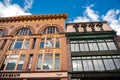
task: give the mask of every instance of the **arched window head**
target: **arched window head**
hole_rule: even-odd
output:
[[[4,30],[0,29],[0,36],[4,36]]]
[[[17,35],[27,35],[32,33],[29,28],[21,28],[21,30],[20,28],[16,34]]]
[[[60,32],[57,27],[51,26],[46,28],[45,28],[42,33],[45,34],[59,33]]]

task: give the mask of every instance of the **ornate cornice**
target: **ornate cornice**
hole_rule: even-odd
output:
[[[68,16],[67,14],[47,14],[45,15],[27,15],[23,16],[11,17],[1,17],[0,19],[0,23],[14,22],[24,21],[28,21],[39,20],[45,20],[52,19],[50,20],[55,19],[62,19],[66,20]]]

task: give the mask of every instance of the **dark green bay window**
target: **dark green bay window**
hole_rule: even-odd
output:
[[[71,52],[78,51],[82,51],[80,52],[85,51],[98,51],[111,50],[117,50],[117,48],[113,40],[111,39],[104,39],[106,40],[102,39],[100,40],[83,40],[75,41],[71,41]]]
[[[120,56],[90,56],[86,57],[72,57],[72,59],[73,71],[99,71],[114,70],[120,70]]]

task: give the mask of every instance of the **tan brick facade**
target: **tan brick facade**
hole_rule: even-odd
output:
[[[68,76],[67,72],[68,72],[67,62],[66,39],[64,31],[64,22],[67,18],[67,15],[65,14],[54,14],[50,15],[40,15],[34,16],[36,15],[26,16],[13,17],[7,18],[0,18],[0,29],[3,29],[5,32],[5,36],[2,37],[1,35],[0,40],[0,47],[1,49],[3,45],[3,49],[0,50],[0,66],[1,68],[5,59],[5,56],[11,54],[25,54],[25,57],[23,66],[21,71],[15,70],[0,70],[0,78],[3,79],[8,79],[8,80],[12,78],[13,79],[19,78],[25,80],[29,79],[30,80],[36,79],[36,78],[40,80],[44,80],[48,79],[53,80],[51,79],[60,80],[68,80]],[[39,53],[59,53],[60,55],[60,70],[51,70],[45,71],[47,70],[38,71],[36,70],[37,60],[38,62],[37,57]],[[58,38],[60,39],[60,48],[50,48],[40,49],[40,43],[42,38],[48,38],[46,37],[51,38],[49,37]],[[10,50],[9,51],[10,43],[13,42],[11,41],[16,39],[25,39],[29,40],[29,44],[27,49],[23,49],[15,50],[14,49]],[[45,28],[49,27],[50,26],[54,26],[59,29],[60,33],[56,34],[47,34],[43,35],[42,33]],[[22,28],[28,28],[31,30],[32,34],[30,35],[16,36],[15,33]],[[28,72],[28,68],[30,61],[30,55],[32,55],[32,59],[30,72],[29,70]],[[32,47],[34,43],[34,39],[36,39],[34,50]],[[39,73],[44,76],[42,77],[40,77],[40,76],[36,74]],[[34,77],[29,78],[28,76],[25,76],[29,74],[29,76],[33,76]],[[15,75],[11,77],[12,76],[9,74]],[[48,76],[50,75],[54,77],[52,77]],[[42,74],[45,73],[46,75]],[[8,76],[5,75],[7,74]],[[30,74],[31,72],[31,75]]]

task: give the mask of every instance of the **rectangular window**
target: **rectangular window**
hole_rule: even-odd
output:
[[[3,69],[6,70],[22,70],[22,68],[24,61],[25,55],[21,54],[22,55],[16,54],[10,54],[12,55],[7,55],[7,58],[6,56],[4,63],[3,62],[3,67],[2,71]],[[20,59],[19,60],[19,58],[20,58]]]
[[[46,53],[44,54],[38,54],[38,62],[37,63],[36,70],[59,70],[60,68],[60,55],[57,53],[58,54]]]
[[[58,38],[42,38],[40,44],[40,48],[60,48],[60,39]]]

